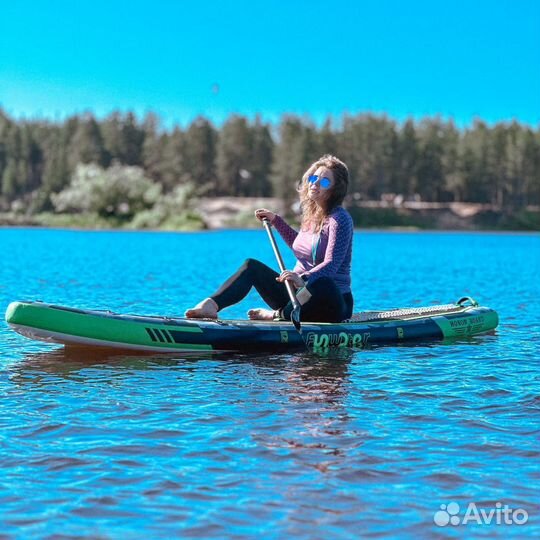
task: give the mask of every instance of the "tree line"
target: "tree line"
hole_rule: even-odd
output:
[[[468,128],[458,129],[452,121],[434,117],[400,123],[388,117],[367,114],[345,115],[338,120],[329,118],[319,127],[306,117],[284,115],[276,126],[256,117],[252,119],[233,114],[218,128],[205,117],[198,117],[187,127],[162,128],[159,117],[150,113],[140,120],[132,113],[115,112],[101,120],[89,113],[70,117],[62,121],[12,119],[0,109],[0,210],[6,211],[16,206],[29,214],[53,209],[53,197],[69,186],[79,164],[94,164],[104,169],[118,165],[142,168],[146,177],[159,184],[164,194],[171,193],[179,186],[193,186],[198,196],[274,196],[293,201],[296,197],[295,186],[308,165],[323,153],[335,154],[348,164],[350,171],[350,195],[356,199],[376,200],[389,193],[429,201],[454,201],[488,203],[498,208],[510,210],[540,204],[540,127],[534,129],[515,121],[491,126],[478,119]]]

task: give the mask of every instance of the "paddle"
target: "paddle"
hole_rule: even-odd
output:
[[[285,285],[290,299],[293,306],[293,310],[291,313],[291,320],[299,334],[302,335],[302,330],[300,320],[300,311],[301,307],[296,297],[292,283],[289,281],[285,281]],[[275,255],[281,272],[285,272],[285,266],[282,257],[280,253],[272,231],[271,225],[268,219],[264,218],[262,221],[267,232]]]

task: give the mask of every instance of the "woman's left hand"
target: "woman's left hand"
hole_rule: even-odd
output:
[[[292,282],[295,287],[298,288],[303,287],[305,284],[302,278],[296,273],[292,271],[286,270],[280,274],[280,276],[275,279],[280,282],[288,281]]]

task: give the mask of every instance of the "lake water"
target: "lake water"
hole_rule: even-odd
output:
[[[463,343],[378,348],[322,354],[201,355],[196,357],[102,357],[64,353],[62,349],[22,338],[0,323],[0,538],[251,538],[255,537],[316,539],[371,537],[538,537],[540,533],[540,236],[523,234],[356,232],[354,248],[354,291],[357,309],[375,309],[451,302],[466,294],[499,311],[501,322],[495,335],[480,336]],[[248,256],[275,264],[264,230],[191,233],[100,232],[1,229],[0,304],[26,299],[130,313],[177,315],[219,285]],[[255,294],[222,315],[241,318],[249,307],[260,305]],[[463,520],[475,510],[495,511],[490,524]],[[504,523],[504,504],[512,510],[511,524]],[[462,524],[441,526],[452,517]],[[527,511],[528,522],[517,525]]]

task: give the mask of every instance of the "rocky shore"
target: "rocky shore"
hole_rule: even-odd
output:
[[[465,203],[456,202],[448,203],[436,203],[417,201],[350,201],[345,205],[353,217],[356,227],[365,228],[408,228],[446,230],[540,230],[540,207],[528,207],[515,212],[508,212],[487,204]],[[286,209],[281,199],[271,198],[244,198],[225,197],[210,199],[201,199],[197,208],[208,228],[213,229],[232,227],[257,227],[253,217],[254,210],[262,207],[270,209],[281,214],[286,213]]]

